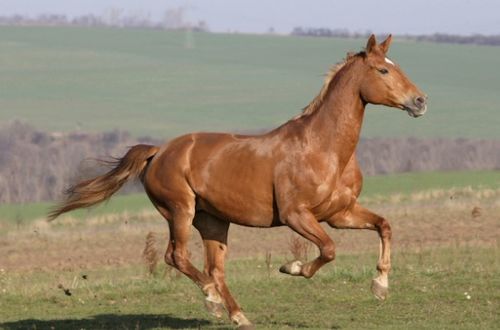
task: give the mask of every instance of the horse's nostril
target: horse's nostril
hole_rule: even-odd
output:
[[[416,104],[419,108],[420,107],[424,105],[426,101],[424,97],[418,96],[420,97],[416,97],[414,100],[415,106]]]

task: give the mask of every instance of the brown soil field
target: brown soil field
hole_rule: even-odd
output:
[[[23,225],[0,223],[0,268],[11,271],[68,270],[82,270],[106,266],[112,267],[144,264],[142,253],[145,246],[146,234],[154,231],[158,251],[164,252],[168,233],[167,225],[159,215],[149,212],[137,214],[114,214],[78,220],[67,216],[50,223],[42,219]],[[394,196],[381,200],[366,200],[365,205],[389,219],[393,230],[393,252],[400,253],[440,246],[498,246],[500,234],[500,189],[450,195],[446,192],[417,194],[408,197]],[[290,245],[295,234],[286,227],[268,229],[250,228],[232,225],[229,234],[229,259],[254,258],[265,259],[266,255],[292,257]],[[378,238],[376,232],[364,230],[336,230],[323,225],[336,243],[337,255],[369,252],[378,253]],[[199,265],[202,259],[201,240],[194,229],[190,248],[193,260]],[[308,258],[314,257],[317,253],[315,247],[309,246]]]

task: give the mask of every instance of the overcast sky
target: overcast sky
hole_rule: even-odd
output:
[[[388,32],[399,34],[407,33],[414,34],[425,34],[437,32],[461,34],[500,34],[500,0],[354,0],[231,0],[85,0],[0,0],[0,15],[22,14],[31,16],[43,13],[55,13],[73,16],[91,13],[101,15],[105,14],[106,10],[113,7],[125,9],[125,13],[146,12],[156,19],[161,18],[166,9],[183,6],[186,10],[186,19],[192,22],[203,20],[207,22],[210,30],[218,32],[232,31],[264,33],[272,26],[277,32],[288,33],[296,26],[311,27],[346,28],[352,31],[363,32],[369,30],[379,33]]]

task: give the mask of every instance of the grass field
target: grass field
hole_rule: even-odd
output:
[[[385,303],[375,300],[369,290],[370,280],[374,275],[379,241],[374,232],[325,229],[337,244],[337,259],[309,280],[281,275],[277,269],[282,263],[291,259],[290,239],[292,234],[288,228],[260,229],[233,226],[230,231],[227,277],[229,286],[251,320],[262,329],[497,329],[499,319],[500,293],[500,190],[465,189],[453,199],[449,198],[456,190],[429,196],[415,195],[404,200],[390,198],[366,205],[390,219],[393,230],[393,267],[390,279],[392,293]],[[161,256],[165,247],[166,226],[156,215],[146,212],[134,217],[127,214],[95,215],[84,220],[67,217],[50,224],[40,221],[19,224],[5,223],[0,235],[0,329],[231,329],[228,320],[215,320],[204,310],[202,293],[189,280],[160,264],[150,276],[141,255],[147,232],[156,232],[156,248]],[[190,247],[195,265],[201,266],[200,242],[196,234]],[[479,215],[471,216],[471,209],[480,207]],[[307,258],[312,258],[317,252],[310,248]],[[268,268],[266,253],[272,257]]]
[[[395,267],[392,273],[392,295],[385,303],[374,299],[369,291],[369,284],[374,272],[372,268],[376,255],[345,255],[338,258],[335,266],[328,266],[311,280],[287,277],[273,269],[270,276],[262,259],[228,262],[229,284],[247,311],[247,316],[255,322],[258,329],[425,329],[495,329],[498,325],[499,294],[492,289],[500,287],[498,249],[465,248],[457,250],[431,250],[421,253],[399,253],[394,256]],[[7,272],[0,274],[1,285],[6,291],[1,296],[0,328],[7,329],[158,329],[230,329],[228,323],[212,319],[204,309],[200,292],[186,277],[164,276],[163,268],[153,276],[147,276],[141,267],[127,267],[123,269],[97,269],[73,272],[19,274]],[[67,296],[57,287],[58,283],[68,288],[73,295]],[[82,279],[82,275],[87,275],[87,280]]]
[[[365,177],[362,198],[370,200],[379,199],[392,195],[399,194],[402,198],[416,192],[434,190],[446,190],[452,188],[461,188],[465,187],[498,189],[500,185],[500,171],[461,171],[455,172],[410,173]],[[115,196],[107,203],[90,210],[75,211],[71,213],[78,218],[103,214],[121,213],[122,212],[137,213],[154,210],[151,203],[144,193],[121,196]],[[33,203],[31,204],[10,204],[0,205],[0,221],[22,222],[44,217],[53,203]]]
[[[364,178],[364,185],[361,197],[371,198],[378,195],[380,196],[398,194],[409,194],[429,190],[457,188],[471,186],[469,187],[500,188],[500,171],[452,171],[448,172],[435,172],[413,173],[406,173],[386,175],[368,176]]]
[[[0,27],[0,124],[15,118],[26,121],[41,129],[56,131],[76,130],[107,131],[115,128],[130,131],[134,134],[161,137],[172,137],[188,131],[248,131],[272,128],[293,116],[317,94],[322,83],[322,75],[333,64],[341,60],[347,51],[361,50],[366,40],[353,40],[272,36],[210,34],[192,34],[192,43],[187,43],[185,33],[152,30],[18,27]],[[363,131],[363,136],[470,137],[498,138],[500,93],[500,48],[404,42],[396,40],[390,55],[430,97],[428,115],[418,120],[412,120],[404,113],[390,109],[368,109]]]

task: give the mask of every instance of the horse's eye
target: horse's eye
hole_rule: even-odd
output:
[[[382,74],[384,74],[384,75],[389,73],[389,72],[386,68],[382,68],[377,70]]]

